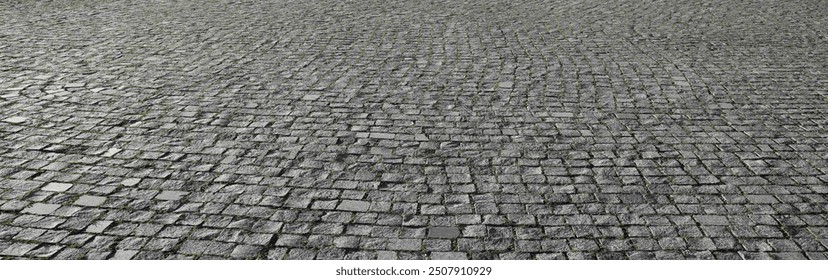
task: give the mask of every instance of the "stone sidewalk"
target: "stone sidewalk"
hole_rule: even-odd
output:
[[[828,233],[828,2],[816,0],[772,1],[501,0],[231,1],[122,0],[54,1],[17,0],[0,3],[0,258],[102,259],[827,259]]]

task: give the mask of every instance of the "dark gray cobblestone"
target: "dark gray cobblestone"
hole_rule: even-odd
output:
[[[543,1],[539,0],[453,1],[260,1],[256,0],[182,1],[46,1],[0,1],[0,185],[0,259],[734,259],[826,259],[828,251],[828,75],[827,8],[825,1]]]

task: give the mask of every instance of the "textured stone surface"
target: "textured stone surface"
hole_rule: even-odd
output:
[[[63,192],[67,190],[72,187],[72,184],[64,183],[49,183],[44,187],[41,189],[45,191],[59,192]]]
[[[75,259],[825,259],[828,255],[828,120],[826,22],[828,11],[822,1],[764,1],[760,6],[750,1],[508,0],[229,1],[21,0],[0,3],[0,258]]]

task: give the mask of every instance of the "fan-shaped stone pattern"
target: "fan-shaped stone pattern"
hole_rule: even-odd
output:
[[[0,185],[0,258],[111,259],[263,258],[278,259],[515,259],[826,258],[828,170],[826,139],[826,18],[828,10],[822,1],[539,1],[421,1],[258,1],[46,1],[0,1]]]

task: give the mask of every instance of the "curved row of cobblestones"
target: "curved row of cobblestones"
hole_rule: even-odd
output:
[[[102,259],[106,258],[439,259],[659,258],[726,259],[740,258],[825,259],[828,245],[828,149],[826,131],[828,48],[826,2],[817,0],[781,1],[553,1],[531,0],[503,1],[253,1],[35,1],[0,1],[0,198],[0,258]]]

